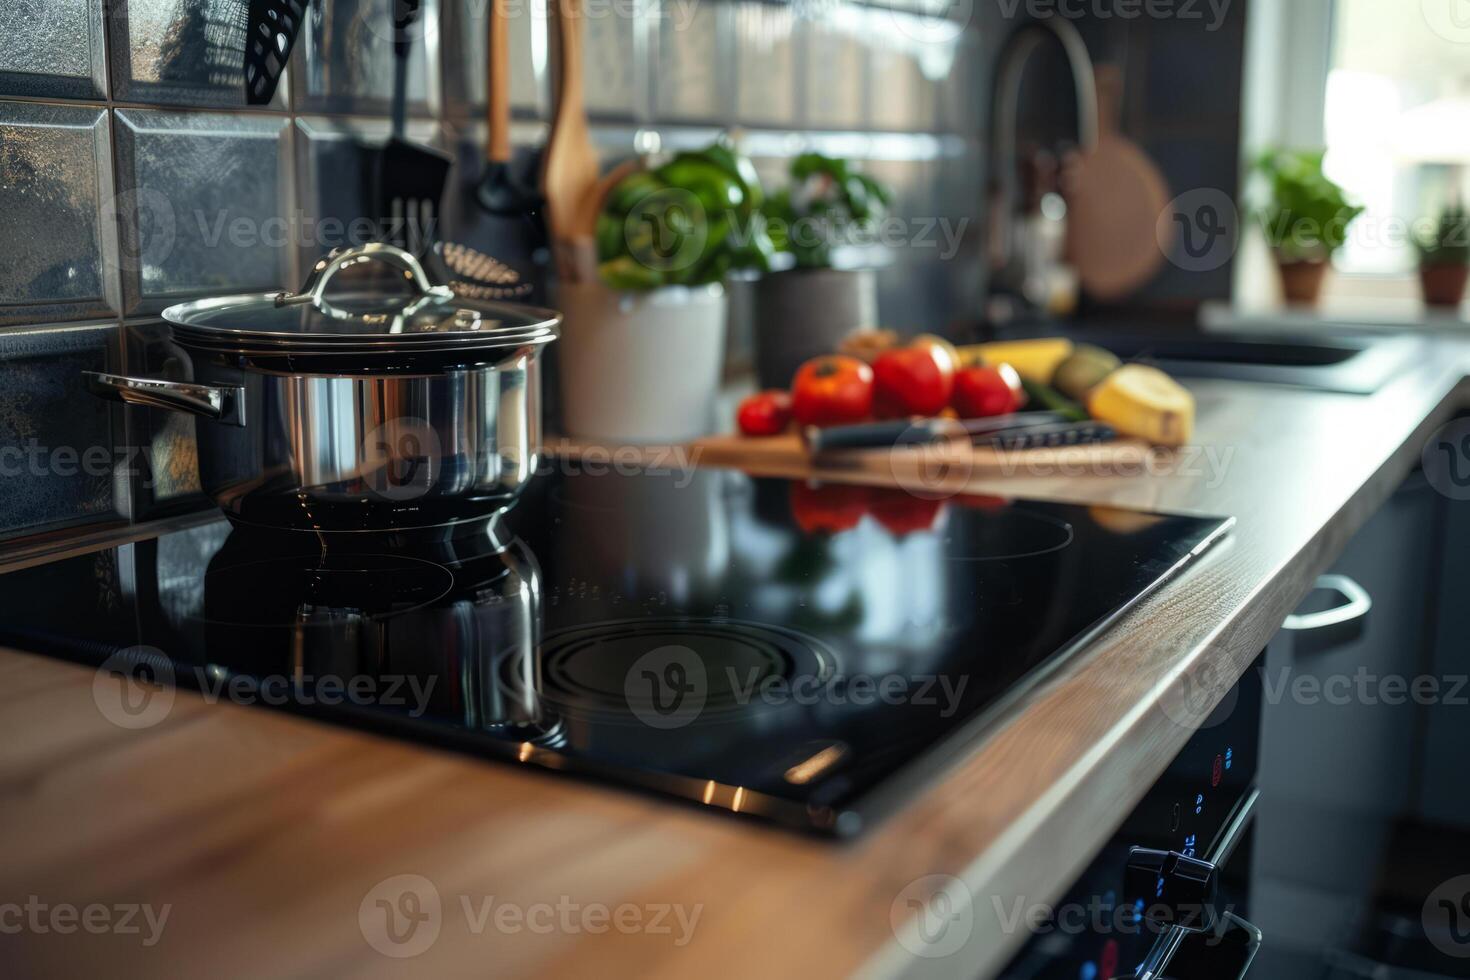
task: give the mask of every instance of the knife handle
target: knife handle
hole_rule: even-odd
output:
[[[969,438],[962,428],[950,419],[936,418],[915,420],[906,419],[824,428],[809,426],[802,430],[803,440],[812,456],[836,451],[881,448],[927,444],[950,438]]]
[[[1058,448],[1109,442],[1117,439],[1117,432],[1111,425],[1095,422],[1082,422],[1040,427],[1000,434],[983,441],[997,449],[1005,451],[1017,451],[1041,448]]]

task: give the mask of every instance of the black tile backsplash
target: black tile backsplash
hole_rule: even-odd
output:
[[[95,0],[27,0],[7,6],[4,30],[0,34],[0,93],[14,96],[87,99],[105,99],[107,89],[104,48],[103,5]]]
[[[165,111],[128,108],[115,110],[118,181],[137,195],[137,207],[129,209],[121,226],[124,285],[128,313],[155,313],[178,299],[207,294],[271,290],[278,287],[291,276],[291,187],[290,120],[276,115]]]
[[[186,106],[246,107],[245,92],[239,76],[246,41],[248,0],[110,0],[108,33],[112,95],[117,101]],[[280,84],[269,108],[286,109],[289,74]]]
[[[86,390],[82,372],[119,367],[119,326],[114,322],[0,330],[0,462],[0,478],[5,488],[1,540],[83,524],[116,521],[128,514],[128,488],[119,475],[118,447],[123,445],[120,406],[93,397]]]
[[[119,310],[115,228],[108,218],[113,199],[109,113],[104,107],[0,101],[0,207],[5,233],[0,235],[0,324],[88,318],[115,313]]]

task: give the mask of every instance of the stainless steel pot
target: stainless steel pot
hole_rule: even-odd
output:
[[[235,522],[314,530],[372,531],[431,526],[486,517],[509,505],[534,471],[541,436],[540,349],[557,337],[560,316],[552,311],[507,304],[461,301],[445,287],[431,286],[414,256],[389,245],[371,244],[332,253],[317,263],[301,292],[223,297],[171,307],[162,313],[192,368],[191,381],[171,381],[88,372],[89,388],[101,397],[193,414],[208,421],[197,427],[201,486]],[[370,288],[328,296],[327,287],[339,270],[366,262],[383,262],[395,270],[413,291],[408,295]]]

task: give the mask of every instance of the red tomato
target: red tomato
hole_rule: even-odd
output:
[[[828,426],[851,424],[865,420],[871,414],[873,398],[873,370],[859,359],[843,355],[828,355],[809,360],[799,369],[793,383],[793,411],[796,419],[801,425]]]
[[[750,396],[743,400],[737,412],[737,421],[739,429],[743,435],[761,437],[778,435],[786,429],[792,418],[792,399],[787,392],[779,390],[768,390]]]
[[[900,418],[908,416],[934,416],[948,406],[953,391],[955,368],[953,360],[944,348],[931,343],[886,351],[874,361],[874,409],[879,418]]]
[[[1018,375],[1010,365],[1004,364],[996,366],[976,366],[963,369],[956,375],[953,396],[953,406],[961,418],[980,418],[1008,414],[1019,410],[1025,404],[1025,392]]]
[[[867,512],[871,489],[863,486],[840,484],[818,485],[794,480],[790,485],[790,503],[793,516],[798,526],[807,534],[824,533],[833,534],[855,528]]]
[[[933,528],[943,508],[943,501],[916,496],[902,489],[887,488],[874,490],[870,510],[875,519],[891,533],[900,536]]]

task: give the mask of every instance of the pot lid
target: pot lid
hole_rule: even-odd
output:
[[[431,285],[420,262],[410,253],[387,244],[374,243],[334,252],[318,261],[298,293],[248,294],[212,298],[171,306],[162,313],[182,340],[193,339],[213,345],[234,343],[279,349],[345,353],[365,351],[515,347],[554,340],[560,318],[554,311],[515,304],[466,300],[456,296],[448,287]],[[398,270],[411,287],[409,294],[371,286],[326,296],[327,285],[339,271],[366,262],[381,262]]]

